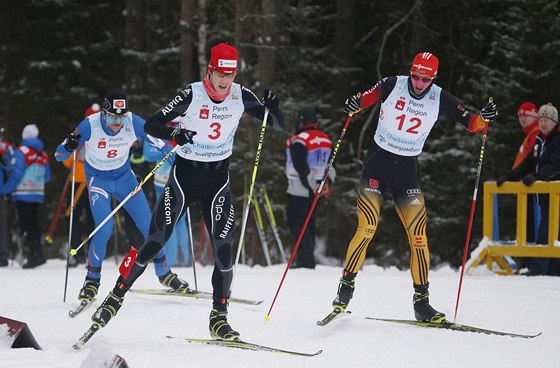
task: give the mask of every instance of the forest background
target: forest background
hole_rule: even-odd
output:
[[[268,188],[284,243],[290,252],[293,244],[285,220],[286,189],[284,144],[294,129],[294,115],[303,105],[314,105],[320,114],[320,127],[337,141],[344,122],[343,103],[349,95],[366,90],[383,77],[408,73],[413,55],[426,50],[435,54],[440,60],[439,78],[435,82],[462,100],[468,109],[476,114],[492,95],[501,115],[489,129],[481,181],[491,180],[508,171],[524,136],[517,121],[516,109],[526,99],[539,106],[548,102],[560,105],[557,92],[560,76],[560,26],[558,1],[534,0],[498,1],[408,0],[386,1],[345,0],[297,1],[265,0],[125,0],[97,1],[75,0],[0,0],[0,126],[5,128],[5,137],[18,146],[23,125],[36,122],[51,158],[57,146],[82,119],[86,108],[94,102],[100,103],[106,90],[119,86],[128,93],[131,110],[146,119],[186,84],[203,78],[211,46],[227,40],[239,49],[241,66],[236,81],[252,89],[259,97],[266,88],[278,92],[287,127],[284,132],[267,131],[256,182]],[[433,265],[460,266],[481,144],[481,135],[472,135],[460,125],[442,119],[434,128],[419,159],[422,186],[428,205],[428,235]],[[372,140],[378,110],[377,106],[354,116],[336,158],[337,180],[331,197],[318,207],[317,235],[325,239],[326,255],[342,261],[356,225],[356,188],[364,153]],[[383,205],[380,227],[367,254],[382,266],[409,267],[408,241],[388,195]],[[261,123],[245,115],[237,133],[231,172],[239,236],[243,207],[243,197],[249,182]],[[46,233],[69,171],[52,159],[53,181],[47,185],[42,228]],[[246,239],[253,263],[263,263],[258,236],[251,220]],[[482,199],[480,190],[470,246],[474,248],[481,239]],[[514,214],[502,224],[502,237],[515,237]],[[55,243],[65,242],[67,228],[60,225]],[[506,213],[515,214],[513,201],[504,203]],[[14,215],[9,217],[14,240],[17,227]]]

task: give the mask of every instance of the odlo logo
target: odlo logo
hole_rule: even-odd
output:
[[[223,206],[225,201],[225,197],[223,196],[221,196],[217,198],[217,202],[219,202],[215,204],[215,212],[216,210],[215,220],[218,221],[221,219],[223,211]]]

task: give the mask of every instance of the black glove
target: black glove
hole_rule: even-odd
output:
[[[345,112],[349,114],[352,113],[352,114],[357,113],[361,109],[360,107],[362,102],[362,98],[355,95],[354,95],[350,97],[345,101],[344,113]]]
[[[192,144],[194,143],[192,138],[198,133],[195,131],[188,130],[186,129],[177,128],[172,131],[171,135],[171,139],[172,139],[180,146],[184,145],[188,143]]]
[[[534,175],[527,175],[521,179],[524,185],[528,187],[532,185],[534,182],[538,180]]]
[[[9,163],[9,161],[4,155],[0,154],[0,166],[2,167],[6,167]]]
[[[75,151],[78,147],[81,136],[80,134],[75,132],[72,132],[67,136],[65,146],[64,144],[65,149],[69,152],[71,152]]]
[[[264,101],[264,106],[270,110],[268,111],[274,112],[278,110],[279,108],[279,99],[278,95],[274,92],[269,90],[265,90],[264,92],[263,103]]]
[[[496,179],[497,185],[499,188],[506,180],[507,182],[507,177],[504,175],[501,176]]]
[[[490,102],[484,106],[481,110],[480,115],[484,120],[489,122],[493,122],[498,115],[498,111],[496,103]]]

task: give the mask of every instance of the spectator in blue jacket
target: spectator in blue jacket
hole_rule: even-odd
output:
[[[0,267],[4,267],[8,266],[8,256],[9,256],[7,239],[6,212],[6,200],[4,195],[0,195]],[[7,141],[3,139],[3,133],[4,129],[0,127],[0,192],[3,190],[5,178],[7,178],[7,174],[11,169],[10,161],[13,153],[12,145]]]
[[[34,123],[25,126],[22,132],[22,142],[13,155],[12,162],[13,166],[9,179],[1,190],[0,195],[11,194],[12,199],[15,203],[19,223],[20,231],[24,237],[24,242],[29,252],[26,263],[22,264],[24,269],[34,268],[45,263],[40,237],[39,216],[41,206],[44,201],[44,186],[51,178],[49,163],[49,156],[43,151],[44,145],[39,138],[39,129]]]

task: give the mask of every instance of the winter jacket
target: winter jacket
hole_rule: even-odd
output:
[[[541,132],[537,137],[533,148],[533,152],[526,157],[514,170],[505,175],[508,181],[517,181],[529,175],[533,175],[537,180],[546,181],[552,180],[560,170],[560,132],[556,127],[548,136],[544,136]],[[544,198],[548,199],[548,196],[541,196],[539,202],[543,203]]]
[[[12,163],[13,165],[10,177],[0,192],[2,194],[12,194],[12,199],[15,201],[43,203],[44,199],[44,186],[51,178],[48,155],[42,151],[44,146],[43,142],[39,138],[23,139],[21,144],[13,154]]]
[[[515,169],[531,152],[534,146],[537,137],[540,133],[539,125],[538,124],[538,120],[528,126],[524,128],[523,127],[523,131],[526,135],[519,149],[513,165],[511,169]]]

